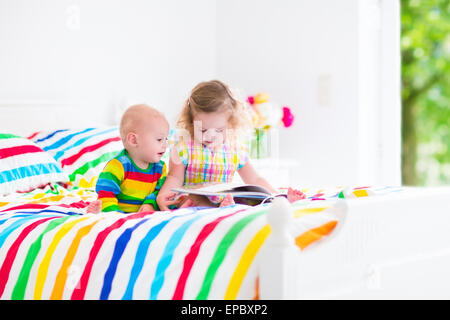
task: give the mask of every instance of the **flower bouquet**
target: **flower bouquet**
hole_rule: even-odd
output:
[[[254,133],[250,145],[250,156],[257,159],[264,158],[269,156],[269,149],[268,132],[273,128],[283,126],[287,128],[291,126],[295,117],[288,106],[281,106],[271,103],[269,95],[266,93],[257,93],[256,95],[247,97],[248,107],[251,117]]]

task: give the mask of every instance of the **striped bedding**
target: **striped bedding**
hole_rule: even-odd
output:
[[[46,184],[67,181],[68,177],[51,155],[48,154],[37,145],[28,139],[9,133],[4,133],[0,131],[0,195],[8,194],[12,192],[21,191],[25,192]]]
[[[100,127],[96,128],[68,129],[63,129],[52,131],[45,131],[35,132],[27,138],[31,140],[54,158],[68,175],[71,183],[75,186],[86,187],[94,187],[99,174],[107,162],[120,152],[123,148],[118,128],[116,127]]]
[[[187,208],[166,212],[125,214],[117,213],[85,214],[85,208],[97,195],[90,188],[65,188],[57,184],[26,193],[12,194],[0,199],[0,299],[252,299],[258,297],[258,253],[270,233],[270,228],[266,223],[266,214],[270,205],[252,207],[238,205],[222,208]],[[330,234],[340,222],[332,208],[339,198],[369,196],[398,190],[382,188],[378,189],[364,187],[351,189],[333,188],[326,190],[303,190],[309,198],[293,204],[295,216],[292,231],[298,248],[307,249],[310,244]]]

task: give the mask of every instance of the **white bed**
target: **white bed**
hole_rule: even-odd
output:
[[[289,232],[289,222],[292,218],[292,209],[284,199],[278,199],[273,203],[268,216],[272,232],[257,258],[260,278],[260,299],[313,299],[317,298],[338,299],[442,298],[446,299],[450,298],[450,234],[450,187],[444,188],[406,188],[401,192],[379,196],[351,199],[342,199],[335,209],[342,220],[330,236],[309,246],[306,250],[300,252]],[[12,130],[20,134],[26,134],[38,129],[68,126],[76,121],[80,121],[80,126],[98,122],[84,117],[74,105],[56,102],[19,102],[0,102],[0,129]],[[47,110],[43,116],[41,110]]]
[[[300,254],[294,254],[297,250],[292,241],[285,243],[275,250],[279,256],[277,261],[286,261],[285,267],[290,279],[284,287],[280,286],[283,276],[279,266],[271,264],[274,259],[269,256],[260,258],[266,262],[261,264],[264,274],[272,274],[272,277],[262,277],[261,298],[332,299],[450,299],[450,293],[450,202],[450,187],[441,188],[406,188],[402,192],[371,198],[346,199],[343,212],[345,216],[344,223],[326,240],[321,243],[316,243]],[[282,212],[289,216],[289,208],[280,205]],[[273,248],[278,240],[272,235],[271,241]],[[296,270],[288,268],[296,264]],[[292,277],[296,279],[295,286]]]

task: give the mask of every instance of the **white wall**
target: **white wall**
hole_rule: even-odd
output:
[[[269,92],[275,102],[291,105],[296,117],[293,127],[281,131],[280,153],[282,158],[294,158],[300,161],[300,168],[293,172],[292,179],[297,185],[400,184],[400,95],[399,33],[398,14],[398,2],[391,0],[301,0],[297,1],[287,0],[274,1],[270,0],[218,1],[217,8],[218,27],[217,36],[217,69],[218,77],[240,88],[245,88],[248,94],[263,91]]]
[[[200,81],[218,78],[248,94],[264,91],[271,95],[272,101],[291,106],[296,117],[293,127],[281,130],[280,154],[282,158],[291,158],[300,160],[300,169],[293,171],[292,182],[296,185],[398,184],[400,180],[400,143],[398,63],[396,54],[398,35],[390,29],[399,27],[388,23],[396,20],[391,0],[178,0],[0,0],[0,103],[5,100],[51,100],[77,103],[95,117],[102,117],[113,123],[116,109],[137,102],[146,102],[165,111],[172,123],[190,89]],[[364,20],[367,16],[372,19],[386,18],[373,24]],[[379,4],[389,9],[377,13]]]
[[[169,118],[173,119],[189,88],[199,81],[212,78],[215,74],[215,1],[205,0],[178,1],[174,0],[73,0],[69,1],[55,0],[0,0],[0,100],[27,101],[45,100],[75,102],[86,108],[96,116],[108,117],[110,122],[114,120],[114,112],[110,106],[144,101],[166,111]]]
[[[357,145],[355,141],[357,134],[357,90],[358,86],[357,51],[357,0],[336,1],[332,0],[304,1],[281,0],[275,3],[269,0],[227,1],[218,1],[217,70],[219,77],[238,87],[243,87],[250,93],[265,91],[269,93],[274,101],[291,106],[296,117],[294,125],[290,129],[281,130],[280,154],[284,157],[300,159],[301,169],[294,172],[293,180],[307,185],[314,184],[341,184],[354,183],[357,178]]]

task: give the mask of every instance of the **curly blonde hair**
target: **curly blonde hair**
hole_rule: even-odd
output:
[[[247,132],[250,128],[251,121],[245,105],[232,91],[226,84],[218,80],[212,80],[199,83],[194,87],[189,96],[184,103],[183,108],[177,122],[177,127],[188,131],[192,138],[194,134],[194,117],[195,113],[202,113],[225,112],[229,112],[229,124],[234,133],[233,136],[238,136]]]

